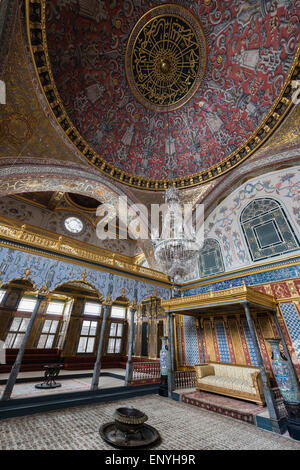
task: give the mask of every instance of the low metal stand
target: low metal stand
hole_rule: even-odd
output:
[[[102,438],[104,440],[111,445],[115,447],[125,449],[144,448],[152,446],[160,442],[160,434],[156,429],[144,423],[149,419],[147,415],[141,411],[133,408],[119,408],[115,410],[114,416],[115,420],[114,422],[107,423],[101,426],[99,431]]]
[[[40,384],[35,385],[35,388],[40,389],[49,389],[61,387],[61,383],[57,383],[55,380],[57,377],[60,371],[63,366],[62,364],[49,364],[44,366],[45,371],[44,382]]]

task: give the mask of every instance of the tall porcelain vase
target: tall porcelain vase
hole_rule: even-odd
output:
[[[279,344],[280,344],[281,339],[267,339],[271,346],[273,355],[272,362],[272,366],[278,387],[279,388],[284,401],[284,403],[288,413],[288,430],[292,438],[300,440],[300,397],[299,386],[295,381],[294,377],[291,371],[289,362],[281,357]]]
[[[168,395],[168,378],[169,360],[170,360],[169,356],[169,352],[167,348],[167,344],[166,343],[168,339],[168,337],[161,337],[162,342],[162,346],[160,352],[160,365],[161,377],[159,391],[159,395],[167,397]]]

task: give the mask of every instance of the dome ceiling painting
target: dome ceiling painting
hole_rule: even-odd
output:
[[[281,121],[292,105],[289,80],[297,78],[300,31],[300,0],[255,1],[185,0],[170,3],[159,1],[131,0],[40,0],[42,6],[41,23],[45,24],[47,45],[46,52],[57,94],[57,98],[73,127],[67,126],[67,132],[82,153],[94,165],[111,176],[133,185],[144,178],[152,182],[143,186],[152,189],[164,189],[154,181],[185,180],[182,186],[197,184],[223,173],[242,161],[261,145]],[[35,61],[37,56],[31,29],[31,45]],[[38,63],[36,63],[40,81],[44,85]]]

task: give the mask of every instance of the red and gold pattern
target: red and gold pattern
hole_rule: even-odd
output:
[[[157,5],[156,1],[131,0],[88,2],[81,0],[76,7],[73,1],[48,0],[46,29],[49,52],[55,81],[66,111],[81,135],[106,162],[127,173],[156,180],[187,176],[203,171],[221,162],[239,148],[253,133],[268,113],[283,87],[295,55],[300,34],[297,19],[299,15],[299,3],[295,0],[275,3],[267,0],[246,4],[240,0],[207,2],[183,0],[179,3],[189,9],[203,24],[209,52],[207,72],[202,85],[187,105],[171,113],[169,127],[166,116],[148,110],[135,100],[126,82],[124,62],[125,50],[130,32],[138,19],[146,12]],[[166,149],[169,128],[171,132],[171,141]],[[245,153],[252,151],[250,147],[245,148]]]

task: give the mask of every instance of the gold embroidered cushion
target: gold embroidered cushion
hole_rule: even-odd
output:
[[[197,378],[201,378],[212,375],[215,375],[214,367],[209,365],[195,365],[196,372]]]

